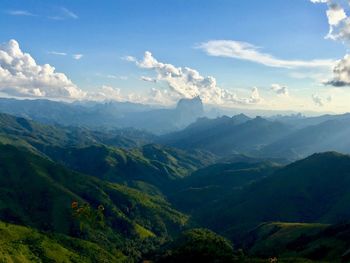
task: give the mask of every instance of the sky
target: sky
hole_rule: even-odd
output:
[[[166,0],[29,0],[1,0],[0,11],[0,95],[6,97],[29,98],[44,98],[58,100],[108,100],[129,101],[152,104],[173,105],[178,99],[200,96],[205,103],[227,107],[257,109],[332,112],[340,113],[350,111],[350,59],[347,55],[350,37],[350,6],[346,0]]]

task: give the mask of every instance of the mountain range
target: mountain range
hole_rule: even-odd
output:
[[[311,118],[302,125],[289,118],[274,119],[259,117],[252,118],[242,114],[211,119],[204,117],[200,99],[179,101],[177,109],[166,110],[167,114],[181,113],[181,119],[191,123],[183,129],[160,135],[133,127],[119,127],[100,128],[79,123],[48,122],[34,115],[30,118],[0,113],[0,239],[0,256],[10,262],[115,262],[138,262],[148,260],[155,262],[179,262],[189,258],[197,262],[263,262],[269,258],[278,257],[280,262],[346,262],[350,257],[350,224],[350,159],[347,139],[349,123],[346,115]],[[77,103],[71,107],[98,107],[94,104],[82,106]],[[194,111],[196,118],[186,114]],[[156,119],[165,125],[166,121]]]
[[[188,125],[204,114],[203,106],[201,98],[197,97],[193,99],[181,99],[175,108],[156,108],[146,105],[127,102],[119,102],[113,101],[100,103],[92,102],[77,102],[69,103],[47,100],[21,100],[0,98],[0,112],[11,114],[16,116],[34,120],[49,124],[57,124],[67,126],[74,126],[105,129],[118,128],[134,128],[160,134],[180,129]]]

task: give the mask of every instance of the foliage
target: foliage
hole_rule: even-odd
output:
[[[179,231],[187,223],[187,216],[173,209],[163,196],[155,195],[149,195],[123,185],[102,181],[96,178],[74,172],[41,157],[11,146],[0,146],[0,220],[32,227],[41,230],[64,234],[88,240],[97,244],[109,251],[118,250],[124,250],[126,241],[134,242],[132,254],[140,256],[138,251],[143,251],[143,245],[148,246],[146,239],[151,238],[156,238],[158,243],[167,238],[172,233]],[[104,213],[105,228],[93,227],[89,217],[91,213],[91,206],[96,206],[101,205],[105,208]],[[79,215],[79,219],[84,221],[84,232],[79,231],[79,226],[73,218],[71,204],[73,200],[81,204],[88,203],[91,205],[83,208],[85,212]],[[87,210],[89,216],[84,216]]]
[[[206,262],[211,263],[218,262],[235,262],[237,259],[232,246],[230,242],[224,238],[207,229],[193,229],[183,233],[178,239],[174,241],[159,260],[159,262]]]
[[[105,226],[104,218],[104,214],[103,213],[104,209],[103,205],[99,205],[97,209],[96,210],[92,208],[91,207],[88,203],[84,203],[83,205],[79,205],[78,201],[73,201],[71,205],[73,212],[73,216],[79,221],[80,231],[83,231],[84,225],[86,225],[94,229],[99,228],[101,228]]]
[[[65,262],[86,263],[103,262],[107,263],[114,262],[127,262],[127,259],[121,251],[115,250],[111,252],[104,249],[98,245],[90,242],[75,238],[73,238],[63,235],[43,233],[37,231],[29,228],[0,222],[0,263],[21,262],[22,263],[37,262]]]

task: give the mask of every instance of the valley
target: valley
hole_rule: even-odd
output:
[[[20,260],[30,262],[36,258],[54,260],[59,255],[75,262],[137,262],[141,260],[151,260],[157,262],[176,262],[186,255],[187,248],[192,250],[195,257],[203,257],[202,242],[224,262],[263,262],[269,258],[278,257],[283,262],[316,262],[320,259],[335,259],[340,262],[347,257],[350,210],[350,158],[343,143],[341,153],[331,151],[315,154],[293,162],[297,155],[269,154],[274,146],[283,151],[282,143],[292,150],[291,144],[296,143],[295,150],[301,149],[297,156],[308,155],[293,138],[310,131],[313,139],[302,145],[311,149],[323,139],[323,129],[313,128],[320,126],[346,133],[328,120],[319,124],[303,128],[259,117],[253,119],[243,115],[213,119],[202,118],[182,130],[163,135],[157,135],[131,127],[102,130],[78,126],[53,125],[6,114],[0,114],[0,217],[4,248],[0,252],[9,260]],[[103,225],[91,220],[97,216],[99,206],[103,207]],[[72,205],[75,201],[83,216],[76,217]],[[224,245],[221,252],[218,247],[220,242]],[[20,253],[13,253],[14,249],[19,249]],[[316,129],[320,135],[315,137]],[[325,146],[324,150],[333,150]]]

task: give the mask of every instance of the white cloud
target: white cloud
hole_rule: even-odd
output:
[[[342,5],[344,1],[330,0],[310,0],[311,2],[316,3],[326,3],[328,6],[327,14],[329,26],[329,34],[325,37],[334,40],[338,40],[344,43],[348,44],[350,39],[350,19],[347,15]],[[331,80],[324,81],[325,84],[330,85],[337,87],[350,86],[350,55],[346,54],[344,58],[336,62],[333,68],[333,76]]]
[[[329,59],[325,60],[310,60],[306,61],[302,60],[286,60],[277,58],[267,53],[260,52],[259,48],[249,43],[230,40],[213,40],[200,44],[197,48],[205,51],[209,56],[225,57],[239,59],[253,62],[265,65],[265,66],[283,68],[328,68],[333,65],[334,61]]]
[[[87,99],[97,101],[112,100],[121,101],[125,100],[121,94],[121,90],[118,88],[110,87],[112,86],[103,85],[97,92],[93,92],[88,94],[87,97]]]
[[[326,38],[334,40],[338,40],[344,42],[349,42],[350,38],[350,19],[347,15],[343,6],[344,1],[338,0],[310,0],[311,2],[316,3],[324,3],[328,5],[328,9],[326,13],[328,19],[329,27],[329,32],[326,37]]]
[[[340,5],[333,3],[332,2],[329,6],[329,8],[326,13],[328,18],[328,21],[331,26],[336,26],[343,20],[347,18],[347,16],[344,10]]]
[[[136,62],[136,58],[132,56],[123,56],[125,57],[121,57],[121,59],[129,62]]]
[[[324,98],[319,95],[315,94],[312,95],[312,99],[314,103],[314,104],[320,107],[322,107],[326,105],[327,104],[331,103],[333,98],[331,97],[333,96],[329,96],[325,98]]]
[[[81,90],[64,74],[55,71],[55,68],[48,64],[38,65],[29,53],[23,53],[19,46],[18,42],[14,40],[11,40],[7,43],[0,45],[0,92],[13,96],[26,97],[40,97],[60,99],[78,99],[83,98],[86,94]]]
[[[36,16],[30,12],[26,10],[10,10],[6,12],[8,14],[14,16]]]
[[[53,16],[48,16],[49,19],[56,20],[76,19],[77,19],[80,17],[72,11],[64,7],[62,7],[58,9],[58,14]]]
[[[283,85],[277,84],[272,84],[271,86],[271,90],[273,90],[276,94],[285,96],[289,96],[289,94],[288,87]]]
[[[61,10],[63,14],[67,17],[74,19],[78,19],[79,18],[78,15],[77,15],[73,12],[64,7],[62,7]]]
[[[64,52],[51,51],[49,52],[48,53],[48,54],[61,56],[65,56],[68,54]]]
[[[72,57],[76,60],[80,60],[83,56],[83,54],[73,54]]]
[[[261,100],[261,98],[257,87],[254,87],[252,90],[252,92],[250,98],[246,99],[249,100],[244,103],[248,104],[255,104],[260,102]]]
[[[64,7],[59,7],[61,8],[56,8],[56,15],[51,15],[47,16],[42,14],[34,14],[26,10],[9,10],[5,12],[9,15],[16,16],[28,16],[37,17],[42,16],[52,20],[60,20],[73,19],[77,19],[80,17],[72,11]]]
[[[339,60],[333,70],[333,78],[330,80],[326,82],[326,84],[335,86],[336,87],[350,86],[350,55],[347,54],[343,59]]]
[[[151,82],[155,83],[158,81],[156,79],[149,77],[145,76],[141,76],[141,80],[145,81],[146,82]]]
[[[106,75],[107,78],[112,79],[124,80],[128,80],[128,77],[126,76],[119,76],[108,74],[110,75]]]
[[[108,79],[121,80],[128,80],[129,78],[128,76],[120,75],[120,76],[112,74],[106,74],[96,73],[95,76]]]
[[[51,51],[49,51],[48,54],[53,55],[62,56],[66,56],[69,54],[65,52]],[[81,60],[79,59],[83,58],[83,54],[75,54],[71,55],[72,58],[76,60]]]
[[[234,92],[218,87],[215,78],[211,76],[204,77],[196,70],[186,67],[177,67],[171,64],[159,62],[150,52],[146,51],[142,60],[137,60],[132,57],[128,61],[135,62],[138,67],[155,71],[157,74],[156,80],[161,81],[166,83],[169,89],[166,95],[171,97],[174,101],[182,97],[191,98],[198,96],[206,103],[215,104],[254,104],[259,103],[261,99],[257,88],[253,88],[251,96],[247,98],[239,98]]]

